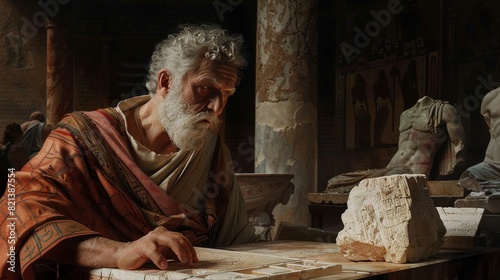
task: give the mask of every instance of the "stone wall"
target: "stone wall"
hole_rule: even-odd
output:
[[[21,123],[27,120],[32,111],[38,110],[45,113],[46,63],[46,32],[44,27],[38,27],[43,19],[41,7],[37,6],[35,1],[26,1],[4,0],[0,2],[0,43],[1,47],[0,52],[0,133],[2,139],[4,128],[10,122]]]

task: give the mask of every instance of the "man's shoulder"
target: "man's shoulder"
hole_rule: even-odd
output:
[[[89,120],[98,119],[106,119],[112,121],[116,119],[120,119],[119,115],[115,108],[109,107],[108,108],[96,109],[98,110],[90,111],[74,111],[65,115],[58,124],[61,123],[66,123],[74,121],[76,119],[85,119]]]
[[[447,103],[443,105],[443,117],[444,121],[448,122],[452,122],[452,123],[461,121],[459,112],[457,110],[454,106],[448,103]]]
[[[37,120],[31,120],[26,122],[25,122],[21,124],[21,129],[23,132],[23,133],[42,124],[44,124]]]
[[[488,112],[492,111],[492,109],[500,108],[500,88],[497,88],[497,89],[490,91],[483,99],[481,106],[481,114],[485,114]]]
[[[53,129],[61,128],[73,131],[73,132],[80,131],[95,131],[99,130],[98,127],[103,127],[119,129],[121,128],[121,123],[122,121],[119,115],[114,108],[106,108],[93,111],[76,111],[66,114],[60,122],[55,125]]]

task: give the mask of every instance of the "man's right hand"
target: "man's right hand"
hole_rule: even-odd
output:
[[[193,262],[198,262],[197,254],[190,242],[185,236],[180,233],[167,230],[163,227],[157,227],[157,228],[138,240],[127,243],[120,248],[117,255],[117,267],[121,269],[135,269],[140,267],[151,260],[159,269],[165,269],[168,267],[167,260],[168,257],[174,257],[181,262],[187,264],[188,266],[192,266]]]
[[[167,258],[175,258],[188,266],[192,266],[193,262],[198,262],[198,258],[196,252],[190,242],[185,236],[178,232],[170,231],[163,227],[158,227],[141,238],[132,242],[125,243],[112,240],[101,236],[95,237],[76,237],[63,241],[44,255],[44,259],[86,267],[96,268],[107,267],[117,267],[121,269],[135,269],[151,261],[160,269],[165,269],[168,267]]]

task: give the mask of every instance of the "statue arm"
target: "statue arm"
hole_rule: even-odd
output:
[[[491,136],[493,132],[493,130],[492,132],[491,119],[491,115],[489,111],[488,111],[484,113],[483,112],[483,116],[488,127],[490,134]]]
[[[481,114],[482,114],[489,129],[491,135],[491,107],[494,100],[500,93],[496,90],[492,91],[490,91],[483,99],[482,103],[481,104]],[[497,100],[500,101],[500,99]]]
[[[446,126],[449,138],[452,144],[456,159],[457,159],[457,163],[464,161],[466,152],[465,145],[465,132],[461,121],[461,117],[456,110],[452,105],[446,105],[443,109],[443,119],[446,124]]]

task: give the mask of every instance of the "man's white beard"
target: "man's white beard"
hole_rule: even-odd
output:
[[[180,149],[194,149],[203,145],[204,141],[210,139],[213,135],[219,131],[221,125],[221,121],[213,111],[204,111],[197,113],[191,111],[188,104],[182,99],[180,87],[172,87],[168,93],[158,106],[158,116],[160,121],[170,138],[173,144]],[[200,123],[201,120],[207,120],[209,123],[204,122]]]

